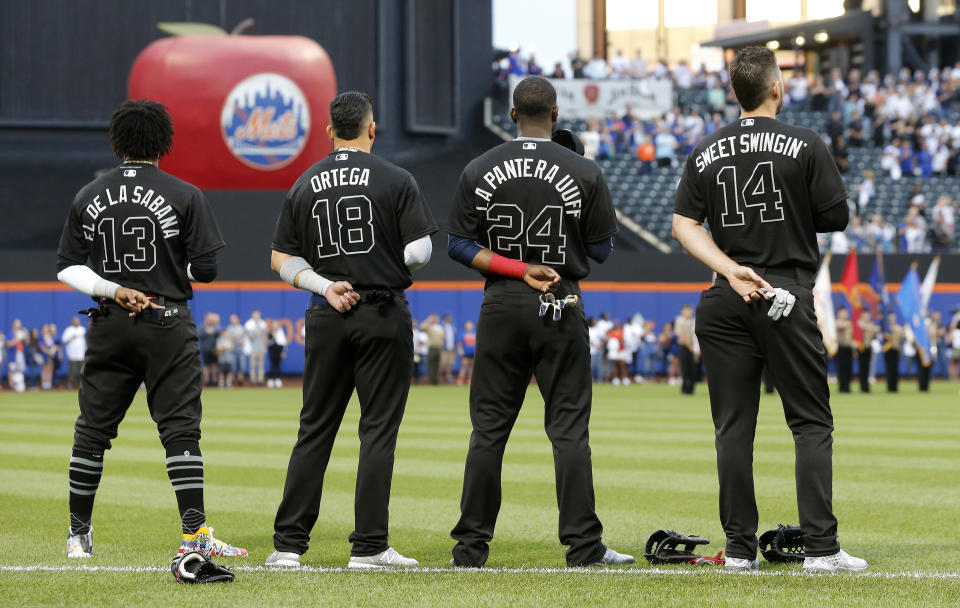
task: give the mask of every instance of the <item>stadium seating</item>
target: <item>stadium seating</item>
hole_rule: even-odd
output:
[[[672,215],[673,194],[682,172],[682,161],[678,167],[654,169],[646,175],[637,161],[631,155],[623,155],[612,159],[598,161],[607,178],[615,206],[626,216],[650,232],[662,242],[676,251],[678,247],[670,236]],[[880,167],[880,149],[866,147],[862,148],[849,148],[849,171],[844,175],[851,201],[857,201],[857,188],[863,180],[863,171],[874,170],[876,194],[866,211],[867,215],[880,212],[887,223],[898,226],[906,213],[915,183],[919,184],[930,208],[941,194],[955,196],[960,189],[960,176],[954,176],[924,179],[907,175],[894,182]],[[786,108],[780,116],[781,120],[822,133],[830,113]],[[500,128],[512,135],[516,135],[516,127],[504,110],[493,115],[493,121]],[[705,105],[704,91],[681,91],[680,104]],[[580,132],[587,128],[586,120],[561,118],[557,127]]]

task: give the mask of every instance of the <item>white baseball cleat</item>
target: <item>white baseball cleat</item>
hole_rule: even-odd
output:
[[[726,570],[733,571],[745,571],[757,569],[759,568],[759,560],[757,559],[750,560],[741,558],[726,557],[724,566]]]
[[[864,560],[850,555],[841,550],[834,555],[813,557],[809,556],[805,557],[803,567],[803,572],[814,573],[827,573],[843,571],[857,571],[864,570],[868,567],[868,563]]]
[[[603,556],[596,562],[589,564],[589,566],[596,566],[619,565],[635,563],[635,559],[633,556],[619,553],[611,548],[607,547]]]
[[[74,534],[68,529],[67,554],[67,558],[88,558],[92,556],[93,552],[92,525],[86,534]]]
[[[378,554],[367,556],[352,556],[349,561],[347,567],[349,569],[393,568],[398,567],[402,568],[419,566],[419,562],[414,559],[405,557],[389,546],[386,550]]]
[[[293,552],[283,552],[275,550],[265,561],[266,566],[276,567],[299,568],[301,565],[300,561],[301,555]]]

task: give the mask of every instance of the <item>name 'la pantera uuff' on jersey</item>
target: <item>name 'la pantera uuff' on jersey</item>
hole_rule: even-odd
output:
[[[797,159],[800,151],[809,144],[796,138],[782,133],[762,132],[755,133],[745,133],[735,136],[720,138],[701,152],[695,159],[698,173],[702,173],[709,165],[719,159],[734,156],[739,153],[743,154],[761,152],[771,152]]]
[[[140,205],[155,215],[166,239],[180,234],[179,220],[171,205],[166,203],[165,197],[151,189],[144,191],[144,187],[139,185],[133,187],[129,193],[126,185],[119,185],[115,199],[109,187],[102,193],[93,197],[92,201],[86,205],[84,213],[88,219],[82,224],[84,238],[89,241],[94,241],[97,220],[102,212],[113,206],[126,203]],[[100,199],[106,199],[105,203]]]
[[[555,182],[560,170],[558,165],[549,163],[543,159],[525,158],[512,158],[504,161],[483,175],[483,181],[489,185],[489,191],[479,186],[475,188],[475,195],[490,203],[494,191],[502,184],[509,180],[523,178],[531,178],[540,179],[554,186],[564,203],[565,213],[573,217],[580,217],[582,198],[580,187],[568,173]]]

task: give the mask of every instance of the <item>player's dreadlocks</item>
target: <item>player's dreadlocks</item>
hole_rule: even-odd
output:
[[[535,117],[540,117],[551,112],[557,101],[556,91],[549,81],[541,77],[526,77],[516,87],[513,94],[513,106],[518,116]]]
[[[340,94],[330,103],[330,118],[332,128],[338,138],[344,140],[352,140],[359,137],[368,117],[372,115],[372,101],[368,95],[359,91],[349,91]]]
[[[174,133],[172,119],[164,106],[160,103],[144,99],[129,100],[120,105],[112,115],[109,126],[109,139],[114,153],[122,160],[151,160],[162,157],[169,153],[173,142],[172,137]]]
[[[731,84],[738,101],[744,110],[749,112],[760,106],[768,97],[771,84],[777,79],[778,65],[775,53],[766,47],[748,47],[739,51],[731,63],[729,70]]]

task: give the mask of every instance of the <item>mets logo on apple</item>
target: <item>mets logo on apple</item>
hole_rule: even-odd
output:
[[[225,142],[235,157],[248,166],[263,170],[273,170],[281,168],[293,161],[304,149],[310,130],[310,116],[308,104],[305,96],[297,84],[285,76],[274,73],[258,73],[244,79],[235,86],[226,97],[221,115],[221,125]]]

